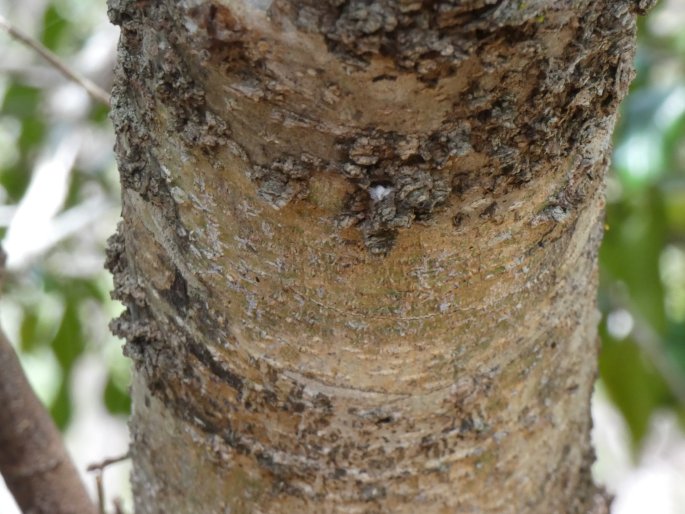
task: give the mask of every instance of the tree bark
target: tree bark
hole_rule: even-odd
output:
[[[110,16],[122,29],[113,111],[123,191],[123,222],[110,244],[108,265],[115,275],[116,295],[128,308],[113,326],[134,362],[132,435],[133,483],[137,513],[577,513],[600,512],[607,506],[591,480],[590,397],[596,373],[596,313],[597,251],[602,232],[603,184],[617,107],[632,77],[637,3],[615,0],[447,1],[335,0],[149,1],[109,0]]]

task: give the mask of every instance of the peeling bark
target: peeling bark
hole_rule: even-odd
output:
[[[617,107],[632,77],[636,14],[646,2],[537,0],[513,1],[342,0],[144,1],[109,0],[110,16],[122,29],[113,111],[123,191],[123,221],[110,244],[108,264],[127,312],[112,324],[135,363],[132,455],[136,512],[393,513],[600,513],[607,503],[592,484],[589,401],[596,370],[596,260],[602,231],[603,185]]]

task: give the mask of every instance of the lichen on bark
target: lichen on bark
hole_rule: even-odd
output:
[[[110,247],[109,265],[126,312],[114,325],[135,363],[133,432],[134,482],[138,512],[473,512],[496,513],[589,512],[602,502],[590,481],[589,399],[596,368],[595,306],[596,256],[601,234],[602,186],[617,107],[631,79],[636,7],[631,1],[468,1],[315,0],[143,2],[110,0],[110,18],[123,29],[112,110],[123,189],[123,222]]]

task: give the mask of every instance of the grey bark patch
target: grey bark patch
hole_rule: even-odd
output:
[[[646,15],[658,2],[658,0],[633,0],[634,4],[633,8],[637,14],[642,15]]]
[[[282,208],[294,199],[304,197],[308,190],[307,180],[312,174],[314,170],[312,163],[291,157],[277,159],[267,165],[254,165],[248,172],[248,176],[257,183],[259,196],[274,208]]]
[[[115,233],[107,240],[106,255],[104,267],[114,275],[122,272],[126,267],[126,261],[124,257],[125,246],[123,230],[124,232],[123,221],[119,221]]]
[[[453,190],[449,173],[441,171],[449,158],[464,156],[473,150],[469,142],[470,126],[466,124],[453,124],[443,131],[423,136],[376,132],[369,134],[364,134],[350,141],[339,143],[340,148],[349,155],[350,161],[342,167],[343,174],[360,188],[367,191],[368,197],[355,193],[350,196],[339,223],[342,227],[357,223],[362,231],[367,249],[372,253],[382,255],[391,250],[397,235],[397,229],[410,227],[415,220],[426,221],[432,217],[437,209],[446,203]]]
[[[379,255],[381,256],[386,254],[393,248],[397,235],[397,230],[377,229],[379,230],[371,230],[364,232],[364,242],[369,252],[375,255]]]
[[[360,499],[365,502],[369,502],[385,498],[386,494],[387,494],[385,486],[378,484],[367,484],[360,487]]]

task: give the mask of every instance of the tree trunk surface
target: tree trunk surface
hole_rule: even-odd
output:
[[[621,0],[440,1],[416,0],[217,0],[157,1],[109,0],[109,15],[122,29],[112,114],[123,190],[123,221],[110,242],[108,265],[115,275],[116,295],[128,308],[113,324],[134,364],[132,433],[133,483],[137,513],[472,513],[495,514],[603,512],[607,505],[591,481],[590,398],[597,369],[597,253],[603,226],[603,185],[617,109],[633,75],[636,6]]]

